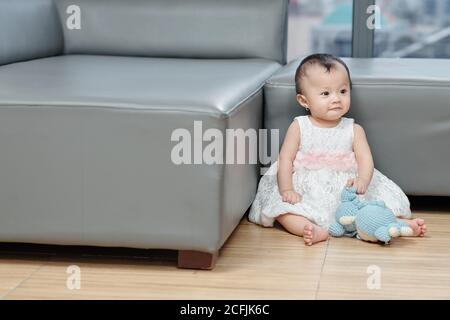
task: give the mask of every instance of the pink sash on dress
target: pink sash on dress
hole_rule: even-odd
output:
[[[306,152],[298,151],[295,158],[294,163],[294,170],[298,170],[302,167],[312,170],[318,170],[323,168],[327,168],[339,171],[348,171],[357,169],[357,165],[356,158],[354,152],[338,152],[322,151],[316,150],[318,151]]]

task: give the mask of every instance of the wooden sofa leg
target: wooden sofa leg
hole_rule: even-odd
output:
[[[218,256],[218,251],[212,253],[196,251],[186,250],[178,250],[178,268],[202,269],[209,269],[207,270],[213,269],[216,263]]]

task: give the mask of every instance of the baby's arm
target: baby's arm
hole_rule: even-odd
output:
[[[289,127],[286,134],[279,156],[278,161],[278,170],[277,175],[278,185],[279,191],[282,196],[283,200],[292,203],[296,203],[300,201],[300,195],[294,191],[292,180],[293,164],[299,148],[300,142],[300,129],[297,121],[293,121]]]
[[[373,174],[374,170],[374,165],[370,147],[367,140],[364,129],[358,124],[354,124],[354,131],[353,148],[358,166],[358,175],[355,179],[351,179],[347,185],[356,187],[357,193],[361,194],[365,193],[372,179]]]

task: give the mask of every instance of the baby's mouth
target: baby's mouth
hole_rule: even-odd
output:
[[[331,111],[335,111],[342,110],[342,107],[336,107],[329,109]]]

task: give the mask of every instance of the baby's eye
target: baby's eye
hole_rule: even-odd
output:
[[[321,95],[328,96],[329,94],[329,92],[327,91],[325,91],[321,93]]]
[[[344,94],[348,91],[346,89],[342,89],[341,92],[343,94]]]

